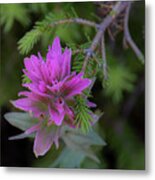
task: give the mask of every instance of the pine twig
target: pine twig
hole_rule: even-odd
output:
[[[124,46],[127,46],[127,44],[130,46],[135,53],[138,58],[138,59],[142,61],[143,64],[144,62],[144,57],[142,53],[133,40],[130,34],[128,25],[129,21],[129,14],[131,6],[131,2],[129,2],[129,4],[127,8],[126,7],[126,12],[124,22],[124,38],[123,43],[124,41]]]
[[[66,19],[55,21],[57,22],[53,22],[50,24],[50,28],[51,27],[63,24],[68,24],[73,23],[85,25],[96,28],[96,30],[99,26],[99,24],[95,23],[95,22],[80,18],[69,18],[71,19]]]

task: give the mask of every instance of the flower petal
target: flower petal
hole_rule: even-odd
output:
[[[62,64],[61,79],[62,79],[69,75],[70,74],[71,64],[71,50],[70,50],[66,48],[62,56]]]
[[[9,137],[9,140],[18,140],[23,139],[29,137],[29,135],[24,133],[19,134],[14,136]]]
[[[14,101],[11,101],[12,103],[15,107],[25,111],[29,111],[32,110],[32,105],[33,107],[32,102],[30,99],[26,98],[22,98]]]
[[[53,143],[53,140],[51,135],[49,131],[48,132],[48,128],[44,127],[46,128],[41,128],[41,129],[37,131],[34,143],[34,152],[36,156],[36,157],[41,156],[43,156],[50,148]]]
[[[47,89],[50,91],[50,95],[52,92],[52,96],[53,95],[60,92],[61,86],[62,88],[63,82],[62,81],[58,82],[58,83],[54,85],[54,83],[53,81],[53,86],[51,86],[47,85]]]
[[[57,106],[54,108],[49,105],[48,108],[49,106],[48,110],[49,108],[49,112],[51,119],[50,121],[53,122],[58,126],[60,126],[61,125],[64,118],[65,114],[64,108],[60,106]]]
[[[88,100],[87,101],[88,108],[89,107],[95,108],[97,105],[94,103]]]
[[[47,63],[48,62],[52,60],[56,60],[55,61],[60,59],[56,59],[61,55],[61,46],[59,37],[56,37],[53,42],[52,45],[52,47],[49,47],[46,59],[47,59]]]
[[[40,117],[42,115],[46,114],[46,110],[47,111],[44,104],[38,101],[39,102],[36,102],[28,98],[23,98],[13,101],[10,102],[17,108],[25,111],[27,111],[33,113],[34,117]]]
[[[64,107],[67,117],[68,116],[71,121],[73,121],[74,117],[74,115],[73,110],[69,107],[68,106],[66,103]]]
[[[25,131],[25,134],[31,134],[39,130],[40,128],[40,123],[36,124]]]
[[[42,79],[42,75],[40,71],[40,67],[41,63],[45,62],[43,61],[41,61],[40,58],[36,57],[38,56],[32,55],[31,54],[30,58],[25,58],[24,60],[24,64],[27,71],[24,71],[24,72],[32,81],[36,81]]]
[[[98,121],[101,116],[102,115],[98,115],[94,113],[91,113],[91,115],[93,119],[93,121],[91,123],[92,126]]]
[[[18,96],[24,96],[28,97],[31,93],[32,92],[26,91],[22,91],[18,93]]]
[[[33,147],[35,155],[36,155],[36,157],[44,155],[50,148],[51,147],[54,142],[55,144],[57,149],[59,147],[59,143],[58,140],[60,136],[60,128],[59,128],[55,126],[51,126],[49,127],[42,125],[42,127],[37,131],[34,143],[34,147]]]
[[[75,76],[71,79],[65,83],[64,84],[61,90],[65,97],[66,98],[77,95],[82,93],[82,91],[88,87],[91,83],[91,80],[86,78],[82,79],[81,76],[81,74],[79,74]]]
[[[43,89],[40,88],[40,83],[36,84],[32,83],[24,83],[26,84],[22,84],[22,86],[27,88],[34,93],[44,98],[50,98],[52,97],[48,94],[42,91]],[[44,88],[45,90],[45,85]]]

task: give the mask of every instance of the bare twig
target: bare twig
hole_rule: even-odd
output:
[[[122,2],[117,2],[115,6],[113,8],[111,12],[104,18],[103,22],[99,25],[99,29],[96,35],[93,40],[92,44],[91,45],[84,61],[83,68],[82,66],[82,71],[85,71],[85,69],[87,65],[89,59],[96,48],[102,37],[104,32],[105,32],[105,31],[116,17],[128,6],[129,2],[125,2],[126,1]]]
[[[128,25],[129,19],[129,14],[131,6],[131,2],[129,2],[129,4],[127,8],[126,7],[126,12],[124,22],[124,38],[123,43],[124,41],[124,46],[127,46],[127,44],[130,46],[135,53],[139,60],[141,60],[144,64],[144,57],[142,53],[133,40],[130,34]]]
[[[111,28],[107,28],[107,31],[109,36],[112,41],[115,41],[115,39],[110,29]]]
[[[99,26],[99,24],[95,23],[95,22],[80,18],[71,18],[69,19],[59,20],[55,22],[52,22],[50,25],[50,27],[56,26],[62,24],[68,24],[73,23],[85,25],[96,28],[100,27]]]
[[[103,69],[104,79],[107,80],[108,78],[107,67],[106,54],[105,45],[104,34],[102,37],[101,44],[101,48],[103,63]]]
[[[84,49],[75,49],[77,50],[73,50],[72,53],[74,55],[80,53],[86,53],[86,50]]]

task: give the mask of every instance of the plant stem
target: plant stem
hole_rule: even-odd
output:
[[[132,49],[135,53],[138,58],[138,59],[142,61],[143,64],[144,62],[144,57],[142,53],[133,40],[130,34],[128,25],[129,21],[129,14],[131,6],[131,2],[129,2],[129,4],[127,8],[126,7],[126,12],[124,22],[124,41],[123,41],[125,46],[128,44]]]
[[[103,34],[101,42],[101,48],[103,63],[103,69],[104,79],[107,80],[108,79],[107,66],[106,56],[105,43],[105,39]]]
[[[73,23],[85,25],[96,28],[100,27],[99,26],[99,24],[95,23],[95,22],[80,18],[69,18],[71,19],[58,20],[60,21],[52,22],[50,25],[51,27],[56,26],[62,24],[68,24]]]

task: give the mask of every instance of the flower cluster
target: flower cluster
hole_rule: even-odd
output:
[[[26,76],[30,79],[30,83],[21,84],[29,90],[27,91],[23,91],[19,93],[19,96],[25,96],[21,98],[12,102],[14,106],[20,109],[31,113],[34,117],[38,118],[38,124],[33,126],[24,133],[28,134],[35,133],[34,152],[36,156],[43,155],[48,151],[54,142],[58,148],[58,140],[60,133],[60,128],[63,124],[67,124],[72,127],[75,117],[75,115],[72,106],[75,100],[75,96],[80,94],[91,84],[91,80],[83,77],[83,73],[76,74],[76,72],[71,72],[71,50],[67,48],[62,53],[60,42],[60,38],[56,37],[53,42],[52,46],[48,48],[48,52],[45,61],[42,57],[39,52],[37,56],[33,55],[29,58],[25,58],[24,61],[25,68],[23,71]]]

